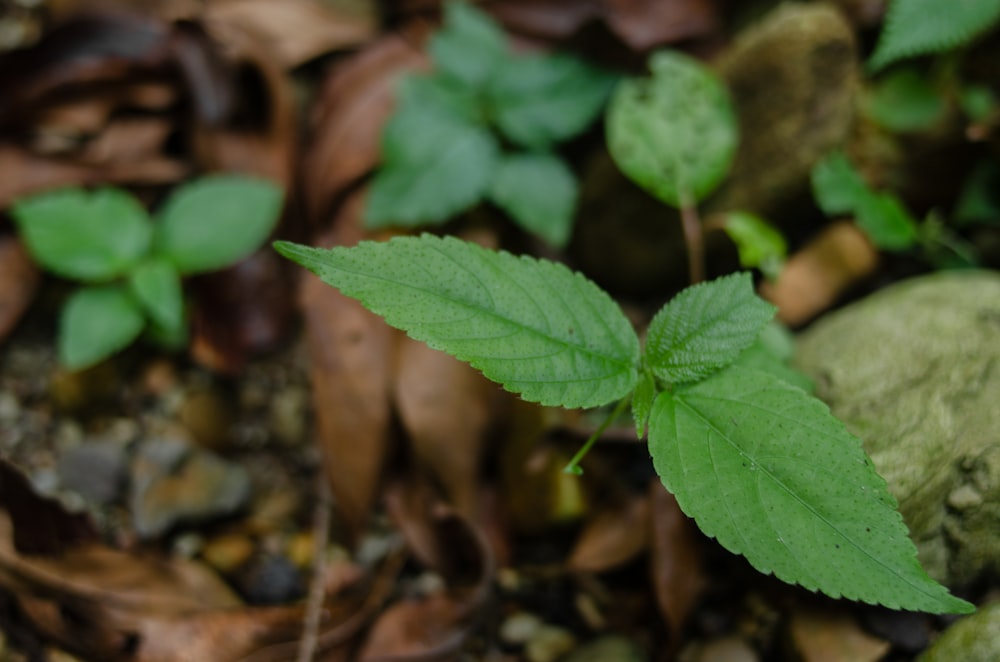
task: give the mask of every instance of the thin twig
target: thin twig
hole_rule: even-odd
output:
[[[314,517],[313,531],[314,533],[313,568],[306,608],[302,635],[298,653],[297,662],[311,662],[317,649],[318,635],[325,596],[325,551],[330,532],[330,523],[332,511],[332,499],[325,472],[319,472],[317,491],[318,497]]]

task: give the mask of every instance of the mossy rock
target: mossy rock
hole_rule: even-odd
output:
[[[1000,603],[994,603],[980,609],[978,612],[956,622],[919,658],[919,662],[995,662],[1000,659]]]
[[[1000,274],[986,271],[941,272],[899,283],[819,320],[798,338],[796,365],[816,382],[816,393],[863,443],[896,499],[919,552],[919,558],[932,577],[956,589],[968,585],[987,574],[995,577],[1000,569],[1000,319]]]

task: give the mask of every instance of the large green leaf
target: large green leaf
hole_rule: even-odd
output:
[[[973,607],[930,579],[917,561],[915,549],[883,479],[875,471],[860,444],[821,402],[767,373],[733,367],[691,387],[658,395],[649,422],[649,444],[655,468],[668,490],[675,494],[683,511],[694,518],[702,530],[732,552],[744,555],[757,570],[829,595],[899,608],[938,613],[972,611]]]
[[[554,246],[563,248],[570,238],[577,194],[577,182],[572,172],[561,159],[550,153],[523,153],[504,156],[491,182],[489,197],[512,216],[518,224],[541,237]]]
[[[868,63],[870,70],[878,70],[899,59],[949,50],[967,43],[996,24],[1000,16],[1000,0],[953,0],[944,4],[939,0],[892,0],[889,6],[883,29],[874,53]]]
[[[763,328],[774,316],[776,308],[755,295],[750,273],[737,273],[686,288],[676,296],[658,312],[650,323],[647,333],[645,361],[655,376],[666,382],[675,384],[700,380],[734,361],[741,352],[756,342]]]
[[[708,68],[690,57],[674,52],[658,52],[650,60],[652,78],[627,80],[621,83],[612,98],[607,117],[607,133],[609,150],[619,168],[630,178],[657,198],[675,207],[699,201],[712,192],[728,172],[738,142],[738,124],[727,93],[722,83]]]
[[[69,297],[62,310],[59,323],[58,351],[60,362],[69,370],[80,370],[91,366],[107,358],[131,344],[140,334],[144,325],[144,317],[138,304],[122,286],[96,286],[82,288]]]
[[[506,37],[500,27],[486,14],[464,2],[452,0],[445,4],[445,14],[444,27],[431,38],[429,48],[436,69],[473,90],[484,86],[499,64],[507,55]]]
[[[365,224],[371,228],[393,226],[410,227],[428,223],[440,223],[469,208],[481,199],[486,192],[496,167],[500,150],[496,140],[488,130],[448,115],[416,108],[394,115],[383,132],[383,166],[372,181],[365,211]]]
[[[317,249],[286,242],[275,243],[278,252],[316,273],[322,279],[415,338],[471,364],[487,376],[527,400],[566,407],[595,407],[626,397],[636,385],[639,342],[627,318],[610,297],[589,280],[558,263],[489,250],[455,238],[424,235],[420,237],[399,237],[383,243],[363,242],[352,248]]]
[[[121,276],[148,251],[152,232],[152,224],[145,210],[133,196],[121,190],[106,188],[89,193],[81,189],[71,188],[44,193],[20,200],[13,206],[12,213],[26,246],[36,260],[48,270],[60,276],[86,281],[105,281]]]
[[[579,134],[592,123],[603,107],[617,79],[615,75],[591,66],[576,58],[564,55],[537,55],[506,59],[490,82],[488,90],[492,115],[498,127],[508,139],[522,146],[533,149],[545,149]]]
[[[159,254],[167,259],[183,274],[215,270],[230,266],[249,255],[264,243],[280,218],[283,196],[282,190],[274,183],[260,178],[231,174],[206,176],[186,184],[174,191],[159,212],[154,244]]]

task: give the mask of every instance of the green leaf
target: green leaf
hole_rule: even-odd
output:
[[[449,117],[475,124],[484,123],[483,110],[476,94],[460,83],[450,78],[435,74],[423,75],[412,74],[403,77],[397,89],[397,114],[417,111],[426,112],[442,117]]]
[[[430,39],[429,50],[436,69],[471,89],[481,88],[493,74],[498,65],[507,55],[506,37],[500,27],[486,14],[464,2],[450,1],[445,4],[444,27]]]
[[[783,266],[787,253],[787,244],[782,234],[762,218],[746,212],[732,212],[726,215],[724,226],[726,232],[736,245],[741,266],[745,268],[758,268],[769,279],[777,278]]]
[[[17,201],[12,208],[12,214],[27,248],[38,263],[59,276],[92,282],[109,280],[124,275],[149,249],[153,226],[146,211],[132,195],[117,189],[105,188],[89,193],[81,189],[72,188],[47,192]]]
[[[733,362],[740,353],[756,341],[762,329],[774,316],[775,307],[759,298],[754,291],[751,276],[747,273],[738,273],[688,287],[677,295],[656,314],[648,327],[645,353],[646,363],[657,378],[671,384],[690,382],[702,379]]]
[[[895,251],[907,250],[917,244],[919,233],[916,222],[898,199],[891,194],[871,194],[863,199],[856,211],[856,223],[869,237],[874,245],[884,250]]]
[[[451,237],[441,238],[425,234],[419,237],[398,237],[383,243],[366,241],[350,248],[317,249],[286,242],[274,243],[278,252],[316,273],[319,277],[413,337],[473,365],[489,378],[530,401],[568,407],[596,407],[625,397],[636,387],[639,344],[632,326],[614,301],[592,282],[558,263],[494,251]]]
[[[611,73],[591,66],[579,59],[565,55],[536,55],[508,59],[502,62],[488,89],[492,115],[498,127],[509,140],[524,147],[537,150],[550,148],[554,144],[572,138],[583,131],[594,121],[604,105],[618,77]]]
[[[852,214],[865,198],[872,195],[863,178],[843,152],[836,151],[829,154],[814,165],[811,174],[811,179],[813,194],[821,210],[828,216],[836,216]]]
[[[655,468],[667,489],[674,493],[682,510],[695,519],[701,529],[731,551],[745,556],[756,569],[814,591],[890,607],[937,613],[968,613],[975,607],[951,595],[927,576],[916,559],[916,552],[892,496],[864,454],[859,440],[851,435],[820,401],[766,373],[732,367],[693,387],[658,395],[649,422],[649,445]]]
[[[283,195],[281,188],[268,180],[240,175],[213,175],[203,177],[182,186],[173,192],[159,212],[154,244],[158,253],[170,260],[180,273],[185,274],[216,270],[230,266],[254,252],[265,242],[280,218]]]
[[[144,317],[138,304],[122,286],[95,286],[82,288],[69,297],[62,310],[59,323],[58,350],[60,362],[69,370],[79,370],[89,367],[107,358],[131,344],[140,334],[144,325]]]
[[[995,159],[988,157],[979,162],[965,180],[958,198],[952,217],[956,223],[966,225],[978,223],[990,225],[1000,225],[1000,168]]]
[[[130,274],[128,284],[133,295],[155,324],[165,332],[175,335],[184,327],[184,316],[183,299],[180,276],[175,267],[167,260],[160,258],[153,258],[142,263]]]
[[[485,195],[496,168],[500,150],[496,140],[488,130],[447,116],[420,110],[412,110],[394,115],[383,132],[383,166],[372,181],[365,213],[365,224],[370,228],[394,226],[411,227],[423,224],[443,222],[474,205]]]
[[[928,81],[927,76],[912,67],[894,71],[878,82],[864,99],[866,113],[877,123],[887,129],[897,132],[912,132],[930,128],[944,115],[946,108],[944,96]]]
[[[967,43],[995,25],[1000,16],[1000,0],[956,0],[947,4],[947,13],[943,15],[940,0],[891,0],[880,36],[875,51],[867,65],[870,71],[876,71],[900,59],[950,50]]]
[[[641,439],[645,436],[648,421],[654,400],[657,394],[655,379],[652,374],[644,370],[640,373],[638,382],[631,401],[631,412],[635,425],[637,438]]]
[[[653,55],[650,64],[653,78],[627,80],[619,85],[612,98],[607,117],[608,145],[613,158],[622,172],[654,196],[675,207],[700,201],[714,190],[728,172],[738,141],[737,120],[724,85],[712,71],[692,58],[673,52],[660,52]]]
[[[986,122],[998,104],[997,97],[989,86],[980,84],[969,84],[960,89],[959,103],[966,116],[974,122]]]
[[[794,352],[794,341],[790,332],[778,322],[773,321],[765,326],[756,342],[740,354],[732,365],[766,372],[809,393],[814,392],[814,385],[811,379],[791,366],[791,362]]]
[[[489,197],[508,213],[522,227],[539,236],[555,247],[564,247],[570,238],[578,188],[574,175],[562,160],[550,153],[512,154],[503,157],[492,179]]]

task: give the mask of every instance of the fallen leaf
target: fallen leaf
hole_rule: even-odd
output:
[[[394,344],[393,330],[355,300],[345,296],[310,274],[305,274],[299,289],[299,301],[305,320],[318,442],[337,510],[353,533],[360,533],[371,511],[391,439],[390,401],[392,356]],[[347,201],[331,231],[315,240],[314,245],[354,244],[361,238],[360,213],[363,197],[357,194]]]
[[[358,53],[343,60],[333,69],[318,93],[310,128],[311,146],[304,158],[303,177],[303,194],[306,213],[314,228],[322,229],[335,211],[334,207],[343,197],[347,188],[369,173],[379,162],[381,129],[393,110],[395,84],[402,74],[426,68],[427,60],[421,49],[422,37],[417,29],[407,29],[385,35]]]
[[[374,3],[348,2],[331,3],[312,0],[286,0],[279,4],[266,0],[228,0],[209,4],[206,8],[206,20],[236,24],[248,32],[259,36],[278,64],[284,69],[292,69],[325,53],[356,47],[374,37],[378,24]]]
[[[645,549],[649,540],[650,526],[649,495],[631,495],[626,501],[601,510],[588,520],[574,546],[566,565],[571,572],[603,572],[619,566],[633,559]]]
[[[699,547],[701,537],[691,520],[681,512],[675,498],[655,479],[650,485],[650,505],[651,547],[650,551],[651,577],[660,615],[668,629],[670,646],[676,646],[688,618],[708,583],[706,571],[701,562],[703,556]]]
[[[865,632],[850,613],[839,607],[817,607],[800,605],[790,615],[789,630],[793,646],[803,662],[875,662],[884,658],[892,645]]]
[[[397,348],[397,364],[394,385],[396,406],[415,459],[440,483],[451,503],[467,517],[475,517],[477,507],[482,453],[494,418],[492,403],[499,389],[469,365],[417,341],[401,336]]]
[[[40,280],[38,269],[17,238],[12,235],[0,234],[0,345],[13,330],[33,300]]]

